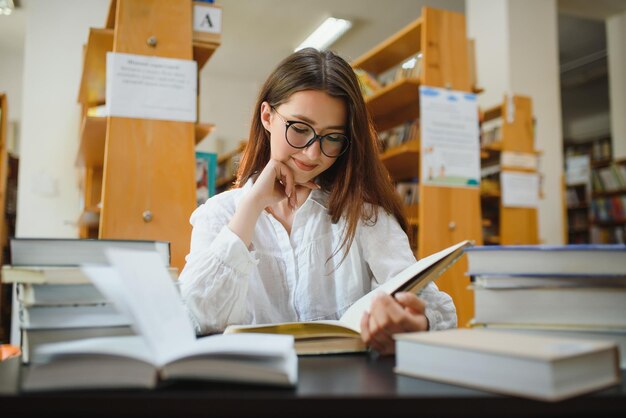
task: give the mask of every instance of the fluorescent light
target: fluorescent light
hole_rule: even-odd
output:
[[[340,19],[329,17],[308,37],[294,50],[296,51],[308,47],[312,47],[322,51],[332,44],[349,29],[353,24],[349,21],[344,19]]]

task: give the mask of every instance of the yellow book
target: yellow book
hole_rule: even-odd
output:
[[[429,283],[438,277],[461,257],[465,248],[473,244],[466,240],[420,260],[408,267],[394,277],[356,301],[338,320],[303,322],[293,322],[273,324],[234,325],[227,327],[224,333],[265,333],[294,335],[296,352],[300,355],[315,354],[324,354],[365,351],[365,346],[360,337],[360,321],[364,312],[370,307],[373,298],[380,291],[392,295],[398,292],[408,292],[417,293]]]

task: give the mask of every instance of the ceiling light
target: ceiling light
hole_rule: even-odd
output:
[[[0,15],[9,15],[11,14],[15,7],[13,0],[0,0]]]
[[[312,47],[319,50],[324,50],[332,44],[349,29],[353,24],[349,21],[344,19],[340,19],[329,17],[310,35],[294,50],[296,51],[308,47]]]

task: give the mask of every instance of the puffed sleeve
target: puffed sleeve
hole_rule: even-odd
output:
[[[415,257],[410,247],[407,235],[402,229],[396,219],[391,215],[379,208],[376,222],[364,222],[360,225],[357,236],[365,260],[373,274],[372,288],[388,280],[416,261]],[[452,298],[446,293],[439,290],[435,283],[430,282],[418,295],[426,302],[426,309],[425,314],[428,319],[430,330],[439,330],[457,327],[457,319],[456,310]]]
[[[193,226],[190,252],[186,258],[186,264],[179,278],[181,294],[198,333],[220,332],[229,324],[249,322],[250,315],[247,310],[248,276],[258,262],[254,253],[250,251],[237,235],[230,230],[227,225],[233,215],[222,205],[223,199],[211,199],[192,214],[190,221]]]

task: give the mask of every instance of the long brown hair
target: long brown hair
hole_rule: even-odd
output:
[[[348,110],[348,132],[351,142],[347,151],[339,157],[331,167],[319,175],[318,182],[322,189],[329,193],[328,210],[333,223],[337,223],[341,217],[345,218],[346,226],[340,248],[345,247],[347,253],[353,241],[358,223],[362,221],[374,224],[377,220],[376,206],[382,207],[386,212],[395,216],[403,230],[407,232],[407,224],[399,197],[395,191],[388,172],[378,157],[377,137],[359,87],[359,82],[350,65],[342,58],[330,51],[320,52],[313,48],[306,48],[292,54],[283,60],[270,75],[260,90],[253,116],[248,144],[243,154],[237,174],[237,187],[241,187],[252,177],[263,170],[270,158],[270,147],[269,134],[261,124],[261,104],[266,101],[274,108],[285,102],[296,92],[306,90],[319,90],[344,101]],[[368,210],[364,202],[372,204]]]

